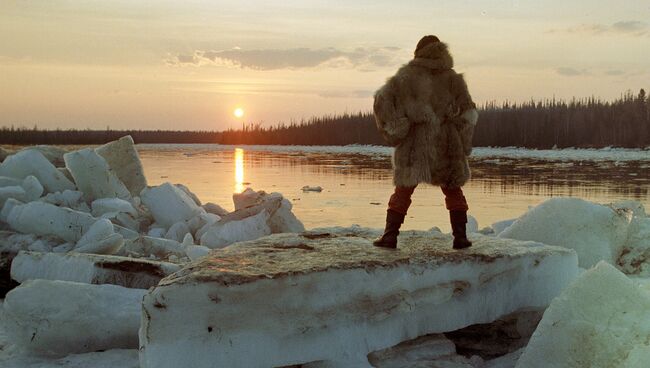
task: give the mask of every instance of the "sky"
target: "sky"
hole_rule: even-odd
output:
[[[249,0],[217,1],[27,1],[1,0],[0,5],[0,126],[20,126],[48,128],[221,130],[241,126],[242,122],[268,125],[321,115],[371,111],[373,94],[398,67],[411,59],[414,47],[423,35],[434,34],[448,44],[455,61],[455,70],[464,74],[476,103],[594,96],[610,101],[628,90],[650,89],[650,2],[646,0],[444,1],[331,0],[327,1],[294,0],[276,1]],[[239,107],[245,114],[239,119],[233,113]]]

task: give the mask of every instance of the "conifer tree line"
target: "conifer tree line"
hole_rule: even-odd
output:
[[[595,98],[573,99],[569,101],[553,99],[520,103],[486,103],[479,107],[479,120],[475,131],[474,145],[499,147],[512,146],[542,149],[556,147],[608,147],[645,148],[650,146],[650,98],[642,88],[637,95],[629,91],[615,101],[604,101]],[[222,131],[118,130],[40,130],[36,127],[32,128],[4,127],[0,129],[0,144],[101,144],[129,134],[139,143],[210,143],[233,144],[296,145],[338,145],[359,144],[384,145],[384,141],[377,131],[372,113],[360,112],[355,114],[328,115],[268,126],[260,124],[245,124],[241,129]]]

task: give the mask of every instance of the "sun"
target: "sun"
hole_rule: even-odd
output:
[[[239,107],[235,109],[233,113],[235,117],[240,118],[242,118],[244,115],[244,110],[241,108]]]

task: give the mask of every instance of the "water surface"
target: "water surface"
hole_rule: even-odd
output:
[[[280,192],[293,203],[295,213],[308,228],[333,225],[348,226],[354,224],[372,227],[383,227],[388,199],[393,190],[389,147],[303,147],[192,145],[138,145],[149,184],[154,185],[168,181],[187,185],[204,202],[215,202],[229,210],[233,209],[232,194],[248,187],[269,192]],[[477,219],[481,228],[500,220],[517,217],[533,206],[551,197],[562,196],[579,197],[601,203],[625,199],[640,200],[647,208],[650,203],[648,188],[650,181],[650,151],[601,150],[592,152],[579,150],[569,153],[506,149],[477,149],[471,163],[473,178],[464,188],[470,207],[469,213]],[[404,225],[405,229],[428,229],[435,226],[449,232],[448,213],[444,206],[444,198],[439,188],[428,185],[419,185],[413,196],[413,203]],[[306,185],[323,187],[322,193],[304,192],[300,189]]]

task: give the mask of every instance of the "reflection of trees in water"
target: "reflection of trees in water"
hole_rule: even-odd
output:
[[[528,195],[551,196],[563,195],[593,197],[609,195],[623,195],[629,198],[646,198],[648,194],[647,186],[650,182],[650,177],[644,163],[636,162],[627,162],[623,163],[587,161],[555,162],[528,159],[524,160],[502,159],[498,161],[486,159],[487,160],[473,160],[472,164],[473,180],[472,184],[482,186],[484,193],[524,194]]]

